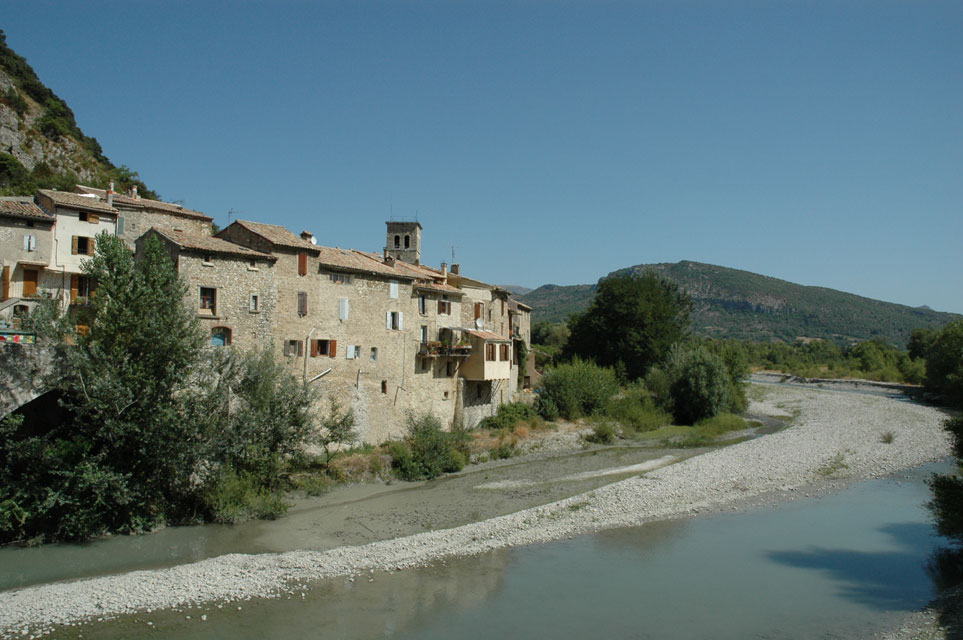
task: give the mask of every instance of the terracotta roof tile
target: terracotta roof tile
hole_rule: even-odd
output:
[[[99,212],[115,214],[119,212],[114,208],[101,201],[96,197],[86,196],[70,192],[42,189],[37,192],[49,198],[58,206],[62,206],[72,208]]]
[[[241,220],[236,220],[235,223],[251,232],[260,236],[276,246],[301,250],[308,250],[315,254],[319,251],[319,247],[301,238],[282,226]]]
[[[203,236],[184,233],[161,227],[154,226],[150,229],[181,248],[224,255],[230,255],[276,261],[277,257],[246,248],[213,236]]]
[[[478,330],[467,330],[467,333],[471,335],[482,339],[488,341],[511,342],[510,338],[505,337],[490,331]]]
[[[372,274],[392,278],[411,280],[411,276],[385,263],[376,257],[377,255],[355,250],[316,246],[320,251],[319,260],[322,265],[333,268],[361,273]]]
[[[47,213],[28,198],[0,198],[0,215],[7,217],[23,218],[33,220],[38,220],[51,223],[55,220],[55,216]]]
[[[200,212],[183,207],[182,205],[139,197],[135,198],[122,194],[114,193],[113,198],[114,204],[129,207],[135,207],[168,213],[172,215],[209,221],[214,219]],[[102,201],[106,201],[107,195],[106,190],[76,184],[75,191],[96,196]]]
[[[435,291],[447,294],[463,296],[464,292],[456,288],[446,284],[431,282],[419,282],[415,284],[416,289]]]

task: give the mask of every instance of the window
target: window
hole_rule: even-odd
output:
[[[509,361],[509,344],[500,344],[499,347],[499,360],[504,361]]]
[[[420,361],[420,370],[421,372],[425,372],[429,371],[429,359],[427,358],[421,358]]]
[[[25,234],[23,237],[23,250],[29,252],[36,251],[36,236],[31,234]]]
[[[428,329],[429,329],[427,325],[422,325],[420,332],[421,343],[424,344],[428,342]]]
[[[214,288],[200,287],[199,311],[201,315],[205,315],[212,316],[216,315],[216,289]]]
[[[349,299],[345,298],[341,298],[339,301],[339,320],[344,321],[348,319],[349,315],[350,308]]]
[[[477,320],[483,316],[484,307],[483,303],[478,302],[474,304],[474,319]]]
[[[505,301],[503,300],[501,300],[501,315],[504,316],[505,314]]]
[[[447,295],[443,295],[441,300],[438,301],[438,314],[443,315],[451,315],[451,303],[449,300]]]
[[[361,355],[362,349],[360,345],[348,345],[346,352],[346,359],[360,359]]]
[[[307,253],[302,252],[298,254],[298,275],[303,276],[307,275]]]
[[[254,271],[258,270],[257,265],[257,259],[253,258],[249,260],[248,267],[249,270],[254,270]]]
[[[229,346],[231,343],[231,332],[230,328],[224,327],[214,327],[212,330],[210,344],[217,347]]]
[[[93,213],[83,212],[79,212],[79,220],[90,223],[95,224],[99,223],[99,214]]]
[[[448,400],[449,398],[449,391],[444,391],[443,394],[443,398],[444,400]]]
[[[394,239],[394,247],[396,248],[400,248],[400,236],[395,234]]]
[[[331,273],[330,278],[331,282],[337,284],[351,284],[353,280],[352,281],[352,276],[343,274],[335,273]]]
[[[423,294],[419,296],[419,300],[418,304],[419,312],[422,316],[427,314],[427,296]]]
[[[392,279],[389,283],[389,297],[394,299],[398,298],[399,292],[398,285],[398,281]]]
[[[259,294],[250,294],[249,299],[249,311],[252,313],[256,313],[260,311],[259,298]]]
[[[387,394],[387,381],[382,379],[381,384],[381,393],[383,394]]]
[[[406,235],[404,237],[404,248],[406,249],[410,248],[410,236]]]
[[[119,216],[117,219],[117,223],[116,230],[117,235],[124,235],[125,221],[124,217]]]
[[[90,296],[92,290],[90,277],[85,275],[72,275],[71,280],[70,303],[80,305],[88,304]]]
[[[403,330],[403,313],[396,311],[389,311],[386,315],[386,328],[390,330],[396,330],[400,331]]]
[[[371,347],[370,354],[370,360],[373,361],[377,361],[378,357],[378,351],[377,347]]]
[[[301,317],[308,315],[308,294],[305,292],[298,292],[298,315]]]
[[[454,364],[453,362],[449,360],[446,364],[446,376],[449,377],[453,377],[454,373]]]
[[[204,254],[202,260],[203,264],[207,266],[211,266],[213,262],[213,258],[212,254]]]
[[[492,362],[496,361],[496,345],[491,343],[486,343],[486,361]]]
[[[95,239],[90,237],[78,236],[72,236],[72,254],[77,255],[93,255],[95,252]]]
[[[334,358],[337,354],[337,340],[317,339],[310,341],[310,353],[311,357],[325,356]]]
[[[23,297],[36,296],[39,284],[39,271],[35,269],[23,269],[23,278],[22,293]]]
[[[303,355],[303,343],[301,340],[289,339],[284,342],[283,352],[284,356],[294,356],[299,357]]]

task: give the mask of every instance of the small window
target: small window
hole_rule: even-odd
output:
[[[444,391],[443,394],[443,398],[444,400],[448,400],[449,398],[449,391]]]
[[[79,211],[79,221],[85,222],[88,221],[88,216],[87,212],[85,212],[81,211],[80,213]]]
[[[257,263],[257,259],[253,258],[249,260],[248,265],[248,269],[250,270],[254,270],[254,271],[258,270]]]
[[[451,303],[447,295],[443,295],[441,300],[438,301],[438,313],[441,315],[451,315]]]
[[[453,362],[449,360],[446,364],[446,376],[449,377],[453,377],[454,373],[454,364]]]
[[[485,345],[486,347],[486,361],[495,362],[497,357],[496,344],[489,343]]]
[[[120,215],[117,219],[117,224],[116,231],[117,235],[123,235],[125,228],[125,218]]]
[[[427,314],[427,296],[423,294],[419,296],[418,308],[419,306],[419,312],[422,316]]]
[[[299,357],[303,355],[303,343],[301,340],[289,339],[284,342],[283,353],[286,356],[295,356]]]
[[[95,239],[93,238],[81,236],[72,236],[72,254],[77,255],[93,255],[95,252]]]
[[[429,369],[429,359],[427,358],[421,358],[421,366],[420,368],[421,372],[427,372]]]
[[[400,331],[403,330],[403,312],[389,311],[386,315],[386,328],[390,330],[396,330]]]
[[[428,333],[429,327],[426,325],[422,325],[420,332],[420,340],[422,344],[428,343],[428,337],[429,337]]]
[[[395,234],[394,239],[394,247],[396,248],[400,248],[400,236]]]
[[[474,304],[474,319],[476,320],[482,317],[484,308],[484,304],[479,302]]]
[[[387,394],[387,381],[382,379],[381,384],[381,393],[383,394]]]
[[[229,346],[231,343],[231,332],[230,328],[224,327],[216,327],[212,329],[210,345],[218,347]]]
[[[216,289],[214,288],[201,287],[199,304],[200,314],[205,315],[212,316],[216,315]]]
[[[499,360],[504,361],[509,361],[509,344],[500,344],[499,347]]]
[[[211,265],[213,262],[213,255],[211,254],[204,254],[203,257],[203,263],[206,265]]]
[[[389,281],[389,297],[394,299],[398,298],[399,294],[398,281],[394,280]]]
[[[27,234],[23,236],[23,250],[27,252],[31,252],[36,250],[36,236],[31,234]]]
[[[260,311],[260,301],[259,294],[250,294],[249,299],[249,312],[256,313]]]
[[[406,249],[410,248],[410,236],[406,235],[404,237],[404,248]]]
[[[378,357],[378,351],[377,347],[371,347],[370,354],[370,360],[373,361],[377,361]]]
[[[298,314],[301,318],[308,315],[308,294],[305,292],[298,292]]]
[[[337,340],[319,339],[315,339],[310,342],[310,353],[311,357],[317,357],[321,356],[332,357],[336,357],[337,353]]]
[[[343,321],[347,320],[349,316],[350,306],[349,299],[345,298],[341,298],[339,301],[339,319]]]
[[[331,273],[330,278],[331,282],[337,284],[351,284],[353,280],[352,281],[352,276],[338,273]]]

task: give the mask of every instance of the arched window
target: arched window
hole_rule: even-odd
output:
[[[211,345],[216,347],[229,346],[231,343],[231,329],[226,327],[214,327],[211,332]]]
[[[394,247],[396,248],[400,248],[400,235],[395,235],[394,238]]]
[[[410,236],[406,235],[405,234],[404,241],[404,248],[408,249],[409,247],[410,249]]]

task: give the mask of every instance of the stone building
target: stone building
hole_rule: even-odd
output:
[[[118,215],[116,233],[131,249],[135,249],[136,240],[152,227],[161,227],[195,235],[208,236],[212,234],[212,218],[200,212],[183,207],[182,205],[138,197],[136,186],[126,194],[114,193],[112,189],[105,190],[76,184],[75,193],[86,196],[92,196],[115,209]]]
[[[246,248],[215,237],[193,235],[158,227],[153,227],[136,240],[136,259],[141,257],[148,238],[155,237],[160,241],[188,286],[186,305],[195,311],[205,333],[213,346],[235,345],[243,349],[271,345],[278,297],[277,281],[274,274],[275,256]]]
[[[0,279],[0,324],[7,326],[19,325],[19,320],[30,311],[44,291],[41,285],[44,273],[52,264],[54,216],[47,213],[35,204],[31,197],[0,197]]]

